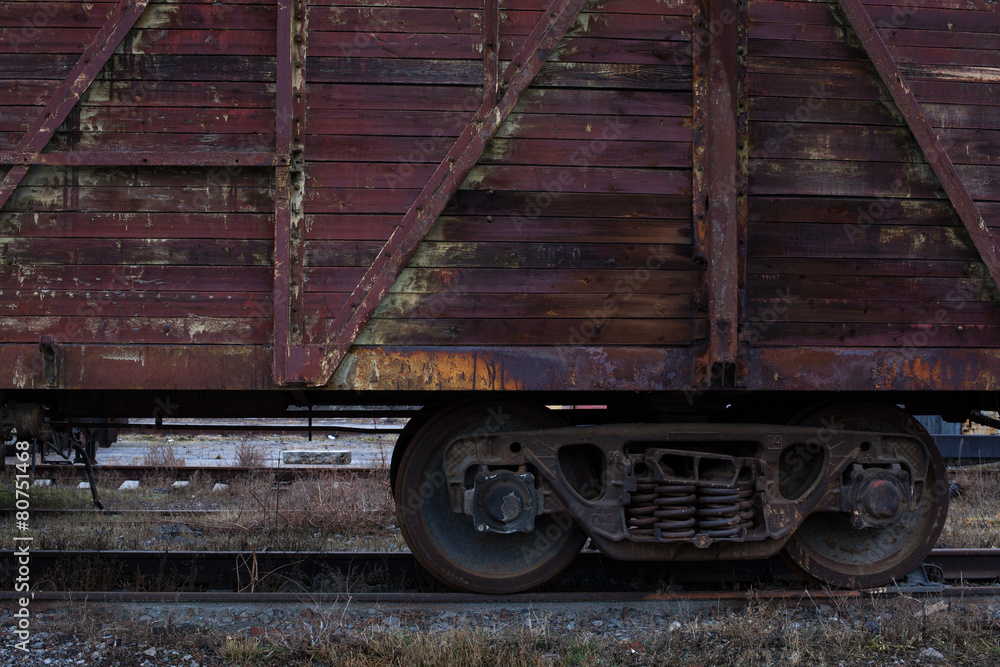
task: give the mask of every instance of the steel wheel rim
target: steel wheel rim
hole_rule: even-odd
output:
[[[904,522],[889,528],[854,528],[847,513],[816,513],[809,516],[792,536],[785,550],[792,562],[807,574],[833,586],[849,588],[864,588],[884,585],[900,579],[916,569],[933,547],[944,526],[948,504],[947,479],[944,464],[936,445],[920,424],[907,413],[895,406],[858,402],[825,407],[795,422],[801,424],[819,424],[820,419],[834,417],[843,429],[906,433],[917,435],[924,445],[928,478],[923,493],[931,498],[924,510],[907,511]]]
[[[419,563],[439,579],[452,586],[470,592],[504,594],[522,591],[539,586],[564,570],[580,551],[586,536],[569,516],[542,515],[536,518],[536,529],[531,533],[500,534],[475,532],[471,517],[454,513],[448,500],[447,485],[440,482],[444,447],[453,437],[473,432],[469,427],[483,421],[482,417],[489,410],[498,408],[512,416],[498,432],[560,426],[558,419],[542,408],[509,401],[493,401],[460,404],[437,415],[415,435],[401,461],[396,506],[397,516],[404,538]]]

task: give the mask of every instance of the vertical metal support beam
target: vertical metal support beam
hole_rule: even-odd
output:
[[[859,0],[838,0],[840,7],[864,48],[903,116],[971,238],[995,285],[1000,286],[1000,249],[994,240],[975,202],[969,193],[935,131],[925,116],[919,103],[906,83],[893,57],[871,18]]]
[[[277,65],[276,69],[275,136],[278,165],[275,169],[274,287],[273,295],[274,319],[273,377],[276,383],[283,384],[294,381],[307,353],[302,345],[304,324],[303,299],[304,176],[305,66],[306,47],[305,0],[277,0]]]
[[[499,32],[500,17],[499,0],[485,0],[483,23],[483,57],[484,61],[483,82],[483,105],[489,107],[495,106],[497,100],[499,83],[499,51],[500,47]]]
[[[739,308],[747,216],[746,113],[745,88],[740,79],[745,75],[745,14],[741,13],[742,0],[697,0],[693,15],[694,119],[695,130],[693,152],[694,182],[693,203],[695,254],[706,262],[701,306],[707,311],[709,337],[706,353],[699,361],[694,373],[701,383],[716,386],[734,386],[737,380]]]
[[[48,103],[28,129],[13,151],[20,158],[14,158],[17,163],[28,159],[31,153],[38,153],[46,146],[57,129],[80,99],[145,9],[149,0],[120,0],[102,27],[56,90]],[[4,206],[30,168],[30,164],[17,164],[8,171],[0,185],[0,209]]]

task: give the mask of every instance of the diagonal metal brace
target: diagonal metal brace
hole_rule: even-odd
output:
[[[1000,287],[1000,249],[994,240],[976,204],[947,153],[937,134],[927,119],[919,103],[906,83],[892,55],[867,11],[859,0],[838,0],[840,7],[877,70],[881,79],[886,86],[971,238],[995,285]]]
[[[553,0],[504,72],[496,101],[487,93],[482,105],[434,172],[331,324],[332,333],[321,345],[318,354],[306,356],[298,369],[288,369],[284,380],[318,386],[326,384],[433,224],[480,158],[487,145],[502,125],[588,0]]]
[[[8,171],[0,185],[0,209],[4,206],[30,168],[30,156],[34,153],[40,153],[69,114],[146,8],[149,0],[120,0],[100,30],[54,93],[51,99],[26,132],[13,151],[14,155],[11,161],[17,163]]]

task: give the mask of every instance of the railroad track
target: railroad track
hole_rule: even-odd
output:
[[[31,551],[31,576],[35,582],[53,581],[72,572],[98,571],[125,585],[178,582],[179,591],[132,594],[125,590],[105,590],[45,593],[35,599],[62,599],[82,596],[94,600],[210,600],[243,600],[239,595],[260,594],[273,601],[309,599],[400,602],[437,601],[461,602],[485,599],[481,596],[448,591],[421,569],[409,552],[202,552],[50,551]],[[967,595],[1000,595],[1000,585],[965,586],[969,583],[995,583],[1000,577],[1000,549],[941,549],[930,552],[925,568],[939,571],[942,582],[906,581],[897,586],[865,591],[802,591],[780,559],[721,562],[671,563],[627,563],[611,560],[595,552],[583,552],[560,577],[535,592],[500,597],[505,600],[584,601],[621,601],[703,599],[744,600],[748,590],[767,598],[793,598],[803,595],[848,598],[883,594],[961,592]],[[0,580],[11,577],[15,563],[13,551],[0,551]],[[10,581],[1,581],[0,599],[12,597]],[[665,593],[648,590],[669,582]]]

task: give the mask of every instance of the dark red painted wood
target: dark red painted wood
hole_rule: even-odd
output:
[[[691,260],[690,246],[686,243],[674,245],[663,244],[655,246],[617,243],[540,244],[536,242],[486,242],[470,241],[444,242],[424,240],[406,266],[413,268],[477,268],[541,269],[546,268],[603,270],[609,268],[647,270],[653,264],[664,270],[694,270],[699,267]],[[306,262],[309,267],[346,266],[368,267],[382,247],[381,241],[337,241],[308,241],[305,246]]]
[[[49,141],[57,128],[67,116],[147,6],[149,0],[122,0],[113,9],[94,38],[53,93],[52,98],[26,131],[23,138],[15,147],[14,152],[22,154],[41,151]],[[10,169],[0,183],[0,209],[2,209],[28,170],[27,166],[18,165]]]
[[[883,82],[889,89],[894,101],[906,120],[934,172],[955,208],[995,284],[1000,288],[1000,246],[990,233],[960,173],[955,167],[942,143],[927,120],[917,99],[906,85],[892,56],[876,29],[873,19],[858,0],[837,0],[876,67]],[[995,24],[1000,28],[1000,20]]]
[[[397,280],[394,292],[438,293],[465,292],[514,294],[537,293],[572,293],[610,295],[641,294],[690,294],[699,281],[698,271],[651,271],[649,277],[643,280],[636,276],[636,271],[610,269],[598,272],[590,270],[564,269],[527,269],[521,270],[472,268],[468,269],[404,269]],[[355,268],[307,268],[307,291],[340,293],[352,290],[365,271]]]
[[[421,239],[458,189],[465,176],[477,161],[486,145],[513,109],[518,100],[541,69],[550,51],[562,38],[570,24],[576,17],[586,0],[553,0],[547,15],[541,18],[526,40],[522,51],[504,72],[502,79],[503,96],[493,108],[483,105],[474,122],[464,131],[449,154],[410,207],[403,219],[363,278],[354,289],[349,303],[338,314],[331,326],[332,336],[327,340],[331,347],[325,351],[318,375],[304,374],[300,377],[311,384],[325,384],[412,254]]]
[[[272,316],[271,296],[270,292],[200,292],[114,291],[14,290],[9,293],[9,303],[5,310],[6,317],[133,317],[156,318],[165,317],[178,318],[185,317],[238,318],[253,317],[268,318]]]
[[[11,237],[64,238],[110,238],[114,239],[135,238],[188,238],[273,239],[273,216],[269,213],[252,214],[238,213],[187,213],[179,216],[173,213],[90,213],[59,211],[41,215],[30,213],[0,213],[0,234]]]

